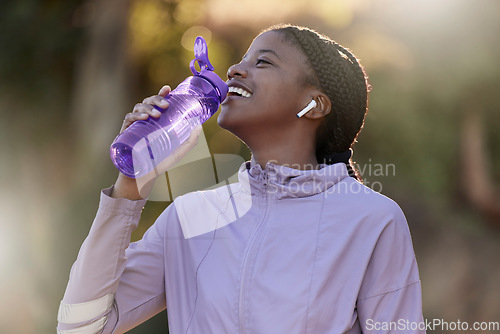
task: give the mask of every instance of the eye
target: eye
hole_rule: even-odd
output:
[[[256,64],[256,65],[267,64],[265,65],[269,64],[273,64],[271,62],[265,59],[259,58],[261,59],[257,59]]]

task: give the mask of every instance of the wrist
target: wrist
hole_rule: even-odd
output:
[[[114,185],[110,196],[114,198],[125,198],[131,200],[140,200],[144,199],[138,189],[137,183],[135,179],[126,176],[120,173]]]
[[[151,173],[140,178],[136,178],[136,179],[128,177],[121,173],[120,173],[113,188],[111,195],[111,197],[116,198],[125,198],[131,200],[138,200],[147,199],[152,190],[157,174]]]

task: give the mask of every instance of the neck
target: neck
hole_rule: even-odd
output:
[[[290,137],[279,140],[275,138],[269,140],[260,140],[256,142],[248,144],[252,152],[252,162],[259,164],[263,169],[268,162],[277,165],[281,165],[296,169],[303,170],[319,169],[319,165],[315,155],[315,148],[313,142],[306,142],[295,139],[290,139]]]
[[[314,170],[319,169],[319,165],[316,158],[307,159],[301,160],[303,159],[291,159],[287,157],[278,157],[278,158],[274,155],[267,157],[266,158],[266,154],[258,154],[252,152],[252,161],[257,164],[258,164],[264,169],[267,163],[289,167],[294,169],[303,170]]]
[[[267,163],[285,166],[296,169],[303,170],[319,169],[320,167],[316,158],[316,135],[317,129],[320,124],[318,120],[304,120],[297,122],[294,117],[293,121],[285,122],[281,123],[277,126],[272,124],[268,125],[260,123],[253,126],[247,124],[243,127],[228,129],[230,131],[241,139],[250,149],[252,153],[252,161],[260,166],[264,169]]]

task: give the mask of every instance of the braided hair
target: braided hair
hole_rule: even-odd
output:
[[[317,87],[330,98],[332,109],[318,129],[316,136],[316,159],[321,163],[331,164],[339,162],[345,162],[350,175],[361,182],[362,178],[359,172],[355,167],[351,157],[352,147],[363,127],[368,105],[368,94],[370,87],[365,71],[356,58],[350,51],[329,38],[309,28],[284,24],[271,27],[262,32],[273,31],[280,33],[284,40],[296,46],[303,52],[307,59],[307,65],[311,71],[304,77],[304,84]]]

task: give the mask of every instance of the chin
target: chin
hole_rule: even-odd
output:
[[[241,123],[241,119],[240,121],[237,116],[234,112],[230,112],[227,107],[223,106],[222,107],[217,119],[217,124],[218,122],[219,126],[227,130],[232,132],[232,128],[233,129],[238,127],[238,123]]]
[[[245,128],[245,124],[241,124],[241,120],[236,119],[234,118],[232,119],[226,114],[221,111],[217,119],[217,122],[220,127],[232,133],[233,134],[245,143],[245,141],[242,137],[242,132],[241,130]]]
[[[227,123],[228,123],[227,119],[227,115],[221,110],[221,111],[217,118],[217,122],[220,127],[224,129],[228,130],[227,127]]]

